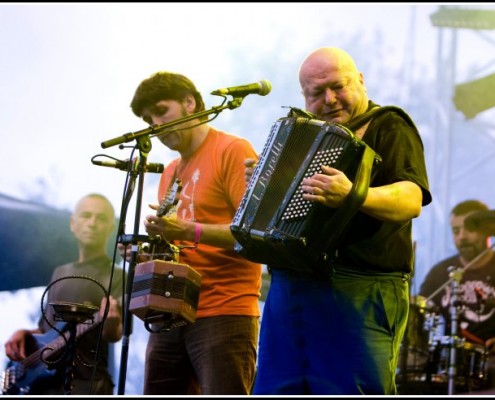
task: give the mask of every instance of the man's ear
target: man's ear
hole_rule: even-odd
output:
[[[184,100],[184,103],[189,114],[190,113],[194,113],[196,108],[196,101],[193,95],[191,94],[187,94]]]

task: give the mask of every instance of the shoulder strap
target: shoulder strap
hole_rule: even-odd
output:
[[[348,122],[348,123],[344,125],[353,132],[365,124],[373,118],[377,112],[383,108],[384,107],[377,106],[372,107],[370,110]]]

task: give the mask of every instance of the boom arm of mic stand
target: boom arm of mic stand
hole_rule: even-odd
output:
[[[138,131],[125,134],[108,140],[101,143],[101,148],[108,148],[119,144],[126,143],[144,136],[149,135],[150,137],[161,134],[165,130],[182,123],[212,114],[217,114],[226,109],[233,109],[239,107],[242,103],[244,97],[236,97],[225,105],[217,106],[207,110],[192,114],[182,118],[157,126],[151,127]]]

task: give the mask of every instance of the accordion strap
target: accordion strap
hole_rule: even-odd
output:
[[[384,107],[383,107],[376,105],[375,106],[365,113],[350,121],[345,126],[349,129],[354,132],[355,131],[362,126],[371,121],[371,120],[375,115],[376,112],[380,110],[382,112],[384,111]]]
[[[376,105],[365,113],[352,120],[347,124],[344,125],[349,129],[354,132],[359,128],[373,119],[387,112],[394,112],[398,114],[412,127],[416,129],[415,125],[411,118],[404,110],[399,107],[395,106],[382,106]]]
[[[309,257],[314,261],[318,261],[321,257],[325,258],[325,253],[330,248],[336,248],[340,239],[350,220],[361,206],[366,198],[370,182],[372,169],[376,154],[372,148],[366,145],[364,149],[363,155],[360,163],[350,192],[343,205],[339,207],[333,217],[325,222],[321,231],[321,235],[315,240],[308,252]],[[338,223],[334,223],[337,219]]]

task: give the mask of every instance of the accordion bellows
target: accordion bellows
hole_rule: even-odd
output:
[[[145,322],[150,323],[158,321],[168,323],[168,328],[186,325],[195,321],[202,276],[188,265],[175,262],[159,260],[153,260],[148,262],[140,263],[136,265],[133,287],[129,308],[132,313]]]
[[[249,260],[266,264],[275,268],[288,268],[305,272],[315,272],[315,268],[324,268],[328,260],[327,250],[332,248],[338,241],[349,221],[363,203],[366,197],[373,168],[381,163],[381,158],[371,148],[344,126],[306,117],[286,117],[279,119],[273,124],[268,138],[243,197],[231,224],[230,229],[236,240],[235,251]],[[303,179],[321,171],[321,165],[331,166],[344,172],[353,183],[353,187],[344,205],[338,208],[331,208],[321,204],[304,200],[301,185]]]

